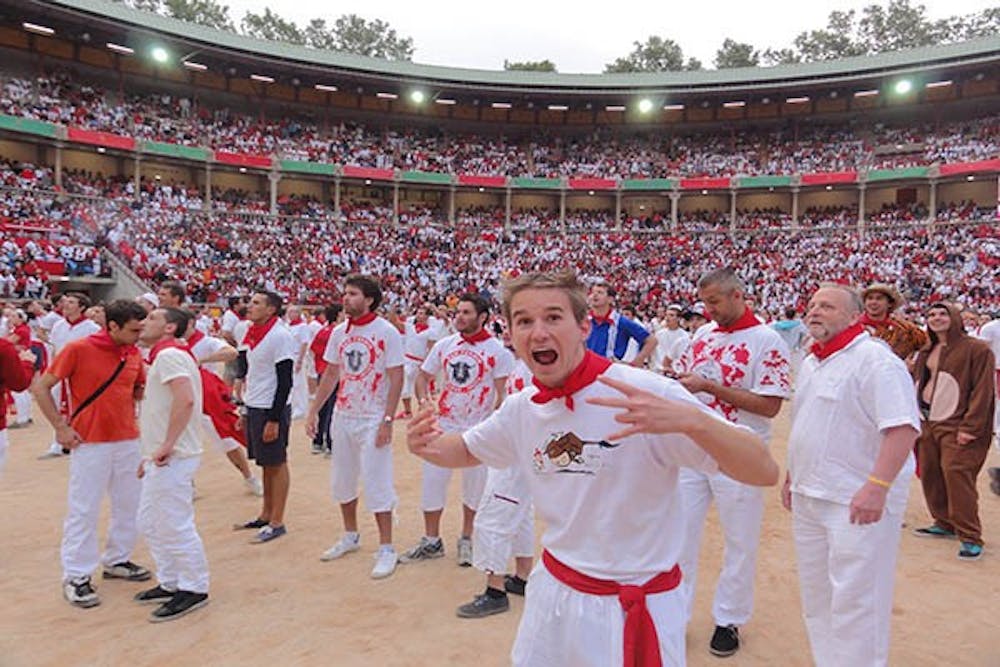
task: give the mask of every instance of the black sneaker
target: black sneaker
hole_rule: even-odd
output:
[[[322,454],[324,451],[323,443],[314,441],[311,446],[311,452],[313,455]]]
[[[171,599],[152,612],[149,620],[152,622],[162,622],[176,619],[201,607],[208,603],[208,594],[178,590]]]
[[[105,566],[102,575],[104,579],[121,579],[138,582],[149,580],[152,576],[149,570],[130,561],[125,561],[109,566]]]
[[[480,618],[496,614],[505,612],[509,610],[509,601],[506,595],[494,597],[485,592],[476,596],[473,601],[457,608],[456,613],[459,618]]]
[[[504,580],[504,588],[507,593],[521,596],[525,596],[527,581],[516,575],[507,575]]]
[[[137,593],[133,598],[134,601],[141,603],[165,603],[174,597],[177,591],[168,590],[157,584],[156,587]]]
[[[733,625],[727,626],[716,626],[714,633],[710,642],[710,652],[714,655],[720,657],[727,657],[736,653],[740,646],[739,631],[737,627]]]

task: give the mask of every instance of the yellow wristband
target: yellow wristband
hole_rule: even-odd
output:
[[[868,481],[885,488],[891,488],[891,483],[887,481],[878,478],[872,475],[868,475]]]

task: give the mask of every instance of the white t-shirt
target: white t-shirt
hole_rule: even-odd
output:
[[[789,352],[784,342],[776,332],[762,324],[731,332],[719,332],[717,322],[712,322],[697,331],[675,367],[680,373],[692,373],[728,387],[743,389],[758,395],[786,398],[790,393]],[[735,407],[706,392],[698,392],[697,397],[729,421],[748,427],[767,441],[770,436],[771,419]]]
[[[248,320],[238,320],[232,330],[232,334],[237,344],[238,349],[242,349],[244,339],[252,323]]]
[[[177,441],[172,456],[182,458],[201,455],[202,451],[201,437],[202,389],[201,377],[196,363],[187,352],[172,347],[159,352],[147,373],[147,382],[140,410],[141,454],[148,459],[162,445],[168,429],[173,396],[168,382],[178,378],[188,378],[191,384],[194,401],[192,415]]]
[[[405,331],[403,340],[404,350],[404,360],[408,363],[420,364],[426,358],[429,346],[436,340],[436,328],[428,324],[423,330],[418,332],[415,323],[412,319],[408,319],[403,326]]]
[[[198,316],[195,322],[195,326],[198,330],[207,335],[211,332],[212,320],[209,316],[203,314]]]
[[[1000,319],[989,322],[982,326],[979,332],[979,337],[989,343],[994,355],[996,369],[1000,369]]]
[[[496,401],[495,381],[508,377],[513,367],[513,355],[494,337],[473,344],[464,341],[460,334],[454,334],[436,342],[421,367],[422,371],[432,376],[442,373],[443,379],[438,401],[439,422],[447,430],[461,430],[482,421],[492,412]]]
[[[689,466],[710,474],[718,470],[715,460],[684,435],[635,435],[616,442],[606,442],[607,436],[623,427],[613,419],[617,410],[591,405],[585,399],[601,396],[622,397],[618,391],[596,381],[574,394],[574,410],[570,412],[562,398],[538,405],[530,400],[539,391],[533,385],[507,398],[495,413],[462,435],[470,452],[486,465],[500,469],[517,464],[528,480],[539,517],[546,526],[541,542],[559,560],[589,576],[636,584],[674,567],[681,551],[685,517],[677,485],[679,466]],[[677,382],[642,370],[615,364],[604,374],[673,400],[689,403],[713,414]],[[555,441],[566,436],[584,444],[579,453],[561,452]]]
[[[248,407],[268,409],[272,407],[277,387],[277,374],[274,366],[283,360],[296,360],[298,349],[287,327],[276,323],[253,349],[247,348],[247,373],[243,400]],[[287,399],[290,403],[291,391]]]
[[[64,317],[60,317],[53,326],[49,337],[49,341],[53,348],[56,355],[70,342],[81,339],[101,331],[101,327],[95,322],[88,318],[84,318],[72,325]]]
[[[46,314],[35,320],[38,322],[38,327],[47,331],[51,331],[54,326],[59,320],[63,319],[61,315],[54,311],[48,311]]]
[[[788,468],[793,492],[841,504],[848,505],[871,473],[881,447],[883,431],[895,426],[910,425],[916,432],[920,431],[919,413],[913,381],[904,363],[887,346],[864,333],[842,349],[821,362],[813,354],[806,357],[798,374],[792,406],[792,426],[788,441]],[[914,468],[914,457],[908,456],[887,497],[886,509],[897,515],[904,511]]]
[[[215,354],[223,348],[229,347],[228,343],[220,339],[213,336],[205,335],[196,343],[190,346],[192,353],[200,364],[207,368],[221,377],[220,368],[221,364],[213,363],[205,365],[204,360]]]
[[[223,333],[233,333],[237,323],[245,320],[241,319],[233,310],[229,309],[223,313],[221,320],[220,328]]]
[[[323,356],[324,360],[330,364],[339,366],[339,385],[335,409],[341,414],[357,417],[383,417],[386,413],[389,389],[386,373],[388,369],[401,366],[403,362],[402,337],[396,328],[383,318],[377,317],[371,322],[362,326],[353,325],[347,333],[348,322],[341,322],[332,332]]]
[[[658,329],[655,333],[657,344],[652,356],[652,369],[657,372],[661,372],[664,359],[669,357],[673,363],[680,359],[690,344],[691,337],[688,332],[680,328],[672,330],[665,327]]]
[[[532,385],[532,379],[533,375],[527,365],[523,360],[515,358],[513,367],[510,374],[507,376],[507,380],[505,384],[505,390],[507,396],[517,393]]]

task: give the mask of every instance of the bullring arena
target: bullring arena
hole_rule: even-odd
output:
[[[1000,41],[995,37],[826,62],[709,72],[586,75],[470,70],[377,60],[261,41],[147,14],[104,0],[0,0],[0,301],[15,312],[72,290],[103,303],[153,294],[164,281],[179,281],[216,334],[228,299],[266,288],[309,311],[342,300],[345,276],[360,271],[379,277],[386,295],[380,314],[400,323],[430,302],[444,322],[467,288],[496,298],[505,279],[523,272],[573,268],[585,282],[608,281],[637,319],[659,323],[668,303],[688,315],[698,310],[698,277],[726,265],[735,267],[761,320],[777,321],[788,306],[801,313],[820,282],[889,283],[906,296],[897,313],[921,325],[928,305],[943,299],[962,303],[975,329],[1000,317]],[[210,605],[170,624],[154,625],[131,597],[147,585],[94,578],[102,604],[90,610],[72,607],[60,592],[60,541],[67,500],[68,458],[41,459],[53,433],[36,406],[32,422],[8,431],[9,447],[0,479],[0,507],[6,511],[0,547],[0,667],[160,665],[506,665],[525,599],[512,594],[510,612],[463,620],[454,611],[483,589],[483,573],[455,563],[461,511],[458,483],[452,482],[442,524],[446,558],[400,565],[386,580],[369,577],[379,539],[366,509],[360,515],[361,550],[325,563],[319,556],[341,536],[340,514],[330,492],[331,459],[313,453],[301,418],[291,424],[288,535],[273,544],[250,544],[251,532],[232,530],[261,507],[225,459],[207,445],[196,478],[195,516],[211,570]],[[977,563],[956,560],[956,541],[918,538],[911,531],[930,522],[920,481],[913,478],[903,524],[891,623],[891,666],[1000,667],[1000,575],[995,548],[1000,506],[984,470],[977,480],[985,549]],[[778,488],[767,488],[752,619],[742,627],[739,654],[726,660],[709,655],[713,592],[724,549],[717,513],[709,512],[687,645],[687,665],[812,665],[801,609],[791,517],[781,506]],[[422,537],[420,461],[407,451],[404,419],[395,420],[392,445],[399,505],[393,516],[395,547],[402,552]],[[783,473],[792,413],[787,400],[773,423],[771,450]],[[132,560],[151,568],[152,557],[141,539]],[[995,442],[984,467],[1000,466]]]

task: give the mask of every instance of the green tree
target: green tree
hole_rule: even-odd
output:
[[[843,58],[865,54],[867,50],[863,45],[859,46],[854,39],[856,16],[854,11],[834,11],[829,14],[826,29],[801,32],[794,40],[795,49],[803,61],[817,61]]]
[[[553,72],[557,71],[556,65],[551,60],[513,62],[505,59],[503,67],[508,71],[528,71]]]
[[[875,4],[867,6],[862,10],[862,17],[858,22],[855,39],[858,49],[865,48],[868,53],[879,53],[929,45],[935,43],[936,36],[934,26],[928,19],[924,5],[911,6],[909,0],[891,0],[887,7]]]
[[[737,42],[730,38],[726,38],[720,48],[717,50],[714,62],[716,69],[722,69],[744,67],[753,67],[758,65],[760,61],[760,55],[751,44]]]
[[[680,46],[672,39],[659,37],[654,35],[647,38],[646,43],[634,42],[634,50],[627,56],[618,58],[613,62],[605,65],[605,73],[644,72],[675,71],[701,69],[701,62],[694,58],[690,58],[685,63],[683,51]]]
[[[412,59],[414,49],[412,37],[400,37],[388,23],[378,19],[369,21],[355,14],[347,14],[339,17],[335,22],[331,33],[335,49],[359,55],[395,60],[408,61]]]
[[[774,49],[768,48],[760,55],[761,64],[765,66],[770,66],[792,64],[801,62],[801,57],[797,52],[790,48]]]
[[[163,0],[163,11],[167,16],[221,30],[235,32],[235,27],[229,13],[229,7],[218,3],[214,0]],[[159,0],[137,0],[141,2],[159,2]]]
[[[248,36],[271,41],[281,41],[296,44],[305,44],[304,34],[294,22],[284,19],[275,13],[266,7],[263,14],[256,14],[248,11],[241,20],[241,32]]]

